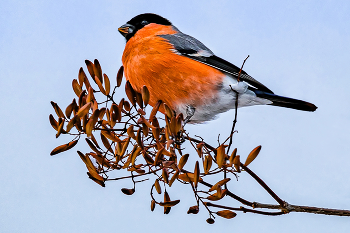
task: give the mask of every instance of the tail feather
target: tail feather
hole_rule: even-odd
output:
[[[316,110],[317,108],[314,104],[300,100],[290,98],[276,95],[274,94],[261,91],[257,90],[253,90],[257,96],[258,97],[272,101],[271,105],[289,108],[306,111],[310,111],[312,112]]]

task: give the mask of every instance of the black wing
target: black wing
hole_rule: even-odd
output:
[[[167,40],[172,44],[173,44],[178,53],[182,55],[210,66],[229,74],[237,78],[239,73],[240,68],[229,62],[221,58],[216,56],[213,52],[202,43],[196,39],[188,35],[179,32],[171,35],[158,35]],[[240,80],[247,82],[250,85],[264,92],[273,93],[272,91],[242,70],[240,76]]]

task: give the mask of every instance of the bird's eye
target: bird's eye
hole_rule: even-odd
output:
[[[149,24],[149,22],[145,20],[144,20],[140,23],[145,26],[145,25]]]

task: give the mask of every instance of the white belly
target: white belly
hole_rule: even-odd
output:
[[[227,76],[224,80],[221,87],[220,87],[218,95],[214,98],[206,100],[205,103],[199,106],[191,106],[195,108],[195,113],[191,118],[189,123],[201,123],[205,121],[213,120],[219,114],[235,108],[236,96],[237,96],[236,91],[238,94],[238,107],[243,107],[247,106],[272,104],[272,102],[268,100],[257,97],[254,92],[248,89],[248,85],[243,82],[238,82],[233,78]],[[188,108],[188,104],[183,104],[177,107],[176,112],[181,112],[186,118],[186,109]]]

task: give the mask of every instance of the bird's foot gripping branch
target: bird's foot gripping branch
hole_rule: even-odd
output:
[[[133,187],[120,190],[127,195],[133,195],[137,183],[152,180],[150,187],[151,207],[152,212],[157,205],[163,208],[165,214],[169,213],[172,207],[178,204],[181,200],[172,200],[169,195],[170,191],[176,195],[181,192],[171,186],[176,182],[191,189],[196,200],[193,206],[189,207],[188,214],[195,214],[202,210],[208,211],[209,216],[207,223],[213,223],[216,216],[224,217],[229,219],[235,217],[238,212],[247,212],[266,215],[280,215],[292,212],[304,212],[335,215],[350,216],[350,211],[291,205],[284,201],[273,192],[261,178],[247,167],[260,152],[260,145],[252,150],[243,164],[236,148],[230,150],[234,133],[233,126],[230,136],[222,143],[214,147],[200,137],[193,137],[183,127],[183,114],[176,115],[166,104],[159,101],[152,107],[147,108],[150,95],[146,86],[142,88],[141,93],[134,91],[130,83],[126,81],[125,90],[128,100],[124,99],[116,100],[115,93],[121,86],[123,74],[123,66],[119,70],[116,80],[116,84],[112,89],[109,77],[103,73],[99,63],[96,59],[94,63],[86,61],[87,68],[91,77],[90,81],[82,67],[79,71],[78,79],[73,79],[72,86],[77,97],[63,111],[55,102],[51,102],[57,116],[50,114],[49,119],[52,126],[56,131],[56,137],[63,135],[70,135],[73,139],[66,144],[56,147],[51,153],[51,156],[75,147],[79,140],[87,143],[91,150],[85,153],[78,151],[78,154],[86,166],[88,177],[103,187],[107,181],[114,181],[122,179],[130,179]],[[276,204],[264,204],[247,200],[230,191],[230,185],[240,172],[246,172],[274,198]],[[217,201],[223,202],[228,198],[237,200],[237,206],[219,205]],[[210,175],[218,181],[211,184],[206,181]],[[115,176],[121,170],[129,172],[126,176]],[[196,161],[192,165],[186,161]],[[271,209],[272,211],[257,210],[260,209]],[[233,125],[237,122],[235,117]],[[189,145],[185,150],[184,145]],[[192,159],[188,160],[191,155]]]

